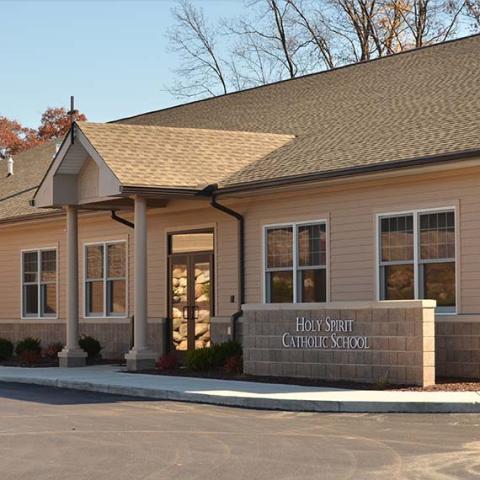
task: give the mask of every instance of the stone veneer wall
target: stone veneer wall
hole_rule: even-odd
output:
[[[102,353],[102,357],[106,359],[120,359],[130,349],[131,333],[131,323],[84,323],[80,322],[80,335],[88,335],[98,339],[103,347]],[[66,331],[65,323],[38,323],[22,321],[14,323],[0,323],[0,337],[6,338],[15,343],[29,336],[40,339],[44,348],[50,343],[59,342],[65,345]],[[148,342],[152,349],[159,354],[163,353],[164,345],[164,323],[148,323]]]
[[[436,326],[436,355],[437,377],[450,377],[472,379],[480,379],[480,321],[473,321],[437,319]]]
[[[324,305],[316,304],[300,304],[244,305],[243,322],[244,369],[247,374],[264,376],[296,377],[373,383],[384,382],[394,384],[429,385],[435,383],[435,301],[375,302],[341,302]],[[368,337],[369,350],[331,350],[315,348],[285,348],[282,344],[282,336],[286,331],[298,336],[304,334],[295,332],[297,316],[309,319],[324,319],[328,316],[332,319],[353,320],[353,332],[342,335],[363,336]]]

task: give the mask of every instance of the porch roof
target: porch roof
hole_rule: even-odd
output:
[[[105,163],[123,186],[201,189],[212,183],[221,183],[224,178],[252,163],[258,161],[292,141],[295,137],[291,135],[183,128],[80,122],[76,124]]]

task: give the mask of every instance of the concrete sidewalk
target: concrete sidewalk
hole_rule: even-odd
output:
[[[109,365],[67,369],[59,368],[34,368],[0,367],[0,381],[40,385],[164,400],[192,402],[259,409],[294,411],[337,412],[365,412],[378,413],[387,412],[410,413],[480,413],[480,392],[412,392],[353,390],[221,380],[126,373],[123,367]]]

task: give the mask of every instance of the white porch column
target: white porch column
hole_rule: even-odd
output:
[[[79,288],[78,277],[79,273],[78,264],[78,212],[75,206],[70,205],[66,207],[67,225],[67,256],[68,260],[67,269],[67,314],[66,337],[66,344],[63,350],[58,354],[60,367],[76,367],[85,365],[85,361],[87,354],[78,346],[79,332]]]
[[[134,200],[135,210],[134,225],[134,331],[134,344],[132,349],[125,355],[128,370],[140,370],[154,367],[155,361],[155,354],[148,348],[147,341],[147,294],[148,290],[147,275],[147,212],[146,199],[135,195]]]

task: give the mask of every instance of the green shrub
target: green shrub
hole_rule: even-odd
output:
[[[212,347],[206,347],[208,348],[203,348],[189,351],[186,353],[185,362],[186,367],[190,370],[195,371],[205,371],[209,370],[214,367],[215,361],[215,353]]]
[[[0,338],[0,360],[7,360],[11,358],[13,354],[14,348],[14,347],[13,343],[9,341],[10,340],[4,338]]]
[[[188,351],[186,355],[185,363],[187,368],[194,371],[204,371],[218,367],[223,367],[228,358],[242,355],[242,348],[240,343],[236,341],[230,341],[223,343],[214,345],[210,347]]]
[[[89,359],[95,359],[100,356],[100,352],[103,348],[98,340],[90,336],[83,335],[79,341],[79,346],[86,352]]]
[[[24,352],[28,352],[37,353],[40,355],[41,351],[41,340],[31,337],[26,337],[26,338],[18,342],[16,346],[15,352],[18,357],[21,357]]]

